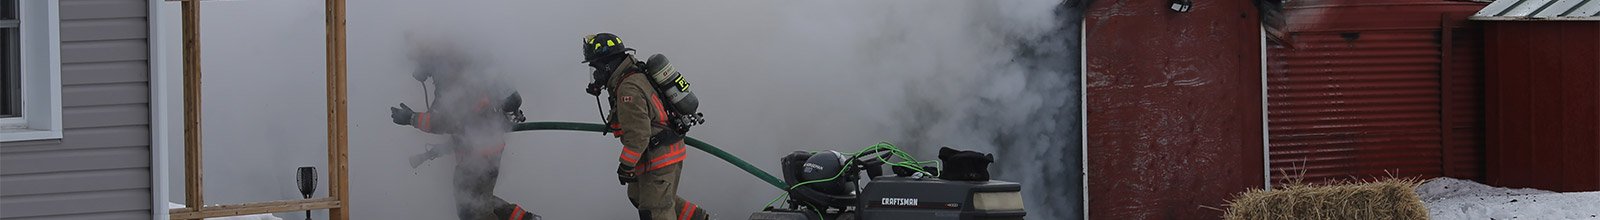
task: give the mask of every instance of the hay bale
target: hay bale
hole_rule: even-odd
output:
[[[1414,192],[1419,183],[1415,180],[1403,179],[1390,179],[1372,182],[1320,184],[1294,184],[1271,190],[1255,189],[1241,194],[1231,201],[1224,215],[1224,219],[1235,220],[1282,219],[1428,219],[1428,213],[1426,207]]]

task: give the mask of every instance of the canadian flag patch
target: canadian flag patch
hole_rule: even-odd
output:
[[[633,98],[630,96],[623,96],[620,98],[621,102],[631,102]]]

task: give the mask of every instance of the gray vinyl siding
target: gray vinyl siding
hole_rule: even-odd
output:
[[[149,219],[151,215],[151,150],[148,24],[148,4],[142,0],[60,0],[62,106],[63,139],[57,140],[6,142],[0,149],[0,219]]]

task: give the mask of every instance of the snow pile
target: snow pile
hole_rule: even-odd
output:
[[[1600,192],[1584,192],[1562,193],[1533,189],[1513,189],[1493,187],[1470,181],[1450,178],[1435,178],[1419,186],[1416,191],[1429,210],[1429,216],[1433,219],[1589,219],[1600,220]]]
[[[1516,189],[1500,188],[1486,185],[1467,180],[1442,177],[1429,180],[1417,188],[1417,192],[1420,198],[1426,202],[1450,198],[1465,197],[1509,196],[1553,193],[1549,191],[1534,189]]]
[[[205,220],[284,220],[269,214],[256,214],[254,215],[235,216],[225,217],[209,218],[205,218]],[[185,208],[186,206],[182,204],[176,203],[169,203],[168,206],[169,209]]]

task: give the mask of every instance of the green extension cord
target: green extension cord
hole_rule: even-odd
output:
[[[692,137],[685,137],[685,144],[715,156],[743,170],[777,188],[784,189],[784,182],[770,174],[757,168],[749,163],[714,146],[699,140]],[[607,126],[600,124],[576,122],[527,122],[515,125],[513,131],[561,130],[576,131],[605,132],[611,132]]]

